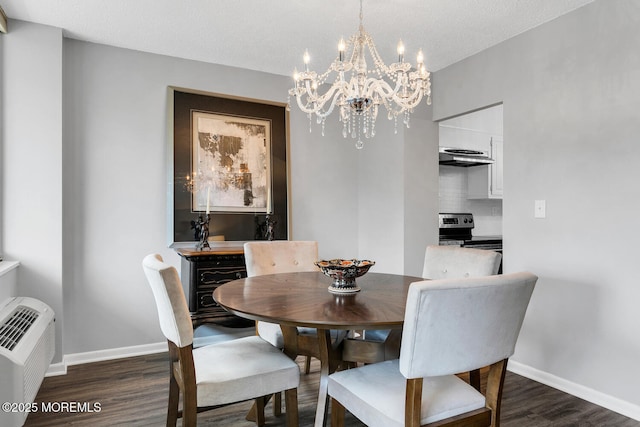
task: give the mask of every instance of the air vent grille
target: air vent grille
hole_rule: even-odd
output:
[[[10,351],[14,349],[28,330],[34,323],[38,317],[39,313],[31,308],[23,306],[18,306],[16,310],[11,315],[4,323],[0,325],[0,347],[8,349]]]

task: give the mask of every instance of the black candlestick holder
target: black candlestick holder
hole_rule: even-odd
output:
[[[209,235],[209,229],[210,215],[206,214],[204,218],[201,214],[196,221],[191,221],[191,228],[194,229],[194,237],[197,242],[196,247],[197,250],[202,250],[205,248],[211,248],[208,241]]]
[[[275,218],[272,214],[265,214],[265,220],[261,221],[259,216],[256,215],[254,219],[255,225],[255,231],[254,240],[264,240],[273,241],[275,238],[275,225],[277,224],[277,220]]]
[[[270,214],[267,214],[265,218],[265,228],[266,226],[265,235],[266,240],[271,241],[273,241],[275,237],[275,225],[277,224],[277,220]]]

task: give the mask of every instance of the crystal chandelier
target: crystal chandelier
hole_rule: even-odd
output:
[[[410,115],[425,95],[427,104],[431,105],[431,92],[430,73],[425,69],[423,52],[420,50],[417,56],[417,66],[413,70],[410,63],[404,61],[404,46],[400,40],[397,50],[399,61],[386,67],[380,56],[370,35],[363,28],[362,0],[360,0],[359,28],[357,33],[351,36],[347,42],[341,39],[338,45],[338,56],[331,64],[328,70],[319,75],[309,69],[310,56],[307,50],[303,55],[304,72],[293,71],[295,86],[289,90],[289,97],[294,96],[300,109],[308,115],[311,129],[312,115],[316,115],[317,123],[321,125],[323,137],[326,118],[333,112],[335,107],[339,107],[339,119],[343,124],[343,136],[357,138],[356,148],[361,149],[363,145],[362,137],[369,138],[375,136],[375,125],[380,103],[387,111],[389,120],[394,119],[396,134],[399,116],[408,129]],[[320,91],[335,72],[335,79],[332,84],[323,94]],[[374,69],[367,68],[367,56],[373,61]],[[345,56],[346,51],[351,53]]]

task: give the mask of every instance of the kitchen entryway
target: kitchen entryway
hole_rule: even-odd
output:
[[[458,213],[471,214],[473,221],[472,234],[475,239],[489,238],[493,240],[497,238],[502,239],[503,166],[503,165],[503,105],[500,104],[439,122],[439,148],[441,160],[439,170],[439,213]]]

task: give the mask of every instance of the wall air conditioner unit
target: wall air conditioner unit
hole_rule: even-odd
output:
[[[53,358],[55,350],[55,322],[53,310],[46,304],[36,299],[25,297],[14,297],[0,303],[0,404],[9,403],[11,407],[4,407],[0,411],[0,426],[22,426],[27,418],[29,407],[34,401],[45,374]]]

